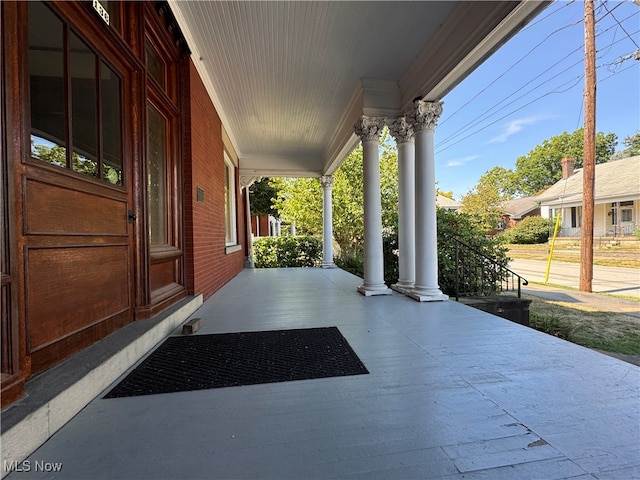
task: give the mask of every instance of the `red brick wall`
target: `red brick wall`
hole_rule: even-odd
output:
[[[192,62],[188,60],[189,66],[185,69],[184,88],[188,98],[184,98],[185,158],[185,185],[184,189],[186,269],[187,287],[190,294],[203,293],[204,299],[208,297],[241,271],[244,266],[244,248],[227,255],[225,241],[224,181],[224,150],[221,121]],[[237,234],[238,244],[245,244],[244,206],[236,169],[236,192]],[[204,202],[197,202],[197,190],[199,186],[204,192]]]

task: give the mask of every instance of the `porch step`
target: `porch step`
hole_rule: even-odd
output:
[[[186,298],[152,318],[131,323],[54,367],[26,382],[24,397],[3,410],[1,414],[1,425],[2,465],[22,461],[45,442],[58,430],[162,340],[171,334],[203,304],[202,294]],[[8,474],[4,469],[0,469],[0,479]]]

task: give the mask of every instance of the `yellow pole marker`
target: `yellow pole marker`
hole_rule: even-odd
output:
[[[545,283],[549,282],[548,281],[549,274],[552,256],[556,237],[559,229],[561,217],[561,213],[558,213],[556,220],[554,231],[551,242],[548,259],[545,276]]]

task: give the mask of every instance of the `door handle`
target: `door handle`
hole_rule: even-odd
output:
[[[128,216],[127,214],[128,219],[128,223],[132,223],[136,220],[137,216],[136,215],[132,210],[128,210]]]

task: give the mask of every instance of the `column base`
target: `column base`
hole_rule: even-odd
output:
[[[326,269],[330,269],[337,268],[337,266],[334,262],[330,262],[326,263],[324,261],[321,265],[321,268]]]
[[[441,292],[439,288],[423,288],[413,288],[407,295],[411,298],[420,302],[444,301],[448,301],[449,297]]]
[[[407,295],[412,291],[414,287],[414,283],[403,282],[399,282],[390,286],[391,289],[402,294]]]
[[[365,296],[391,295],[392,291],[384,284],[380,285],[367,286],[363,284],[357,288],[357,291]]]

